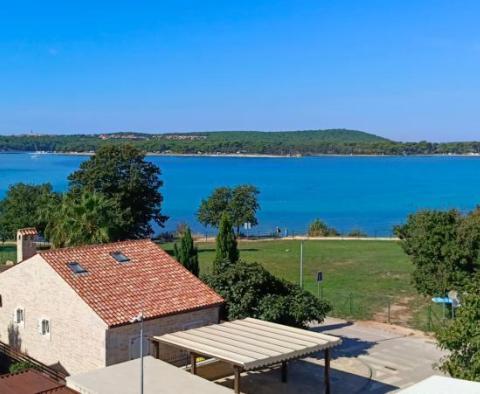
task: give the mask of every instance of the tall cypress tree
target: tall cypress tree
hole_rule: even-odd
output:
[[[194,244],[190,228],[187,226],[184,232],[180,241],[180,247],[178,247],[176,243],[174,246],[174,253],[177,260],[186,268],[196,276],[200,275],[199,274],[198,251]]]
[[[219,229],[216,241],[216,256],[214,262],[214,272],[220,272],[225,267],[229,265],[234,264],[239,260],[239,253],[235,234],[228,214],[224,212],[220,220]]]

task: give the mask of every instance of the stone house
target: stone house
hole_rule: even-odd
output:
[[[222,298],[158,246],[149,240],[135,240],[115,243],[49,250],[36,253],[30,248],[21,252],[24,260],[0,274],[0,341],[16,347],[43,363],[63,370],[70,374],[77,374],[139,357],[139,322],[131,322],[142,312],[144,317],[144,347],[146,355],[152,352],[148,337],[218,322]],[[163,348],[159,358],[176,363],[183,358],[176,350]],[[16,240],[20,248],[26,243],[24,235]]]

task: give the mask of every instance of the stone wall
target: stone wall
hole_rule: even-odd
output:
[[[17,341],[22,351],[45,364],[52,365],[65,370],[71,374],[84,372],[105,366],[105,335],[107,326],[98,316],[77,294],[39,255],[35,256],[19,264],[0,274],[0,292],[2,303],[0,310],[0,341],[8,344]],[[39,322],[42,318],[50,320],[50,335],[44,336],[39,331]],[[25,316],[24,324],[17,325],[13,320],[14,311],[19,307],[23,308]]]
[[[46,365],[53,366],[70,374],[77,374],[139,357],[139,323],[129,324],[108,329],[106,324],[51,267],[39,254],[0,273],[0,341],[12,345],[17,342],[21,350]],[[169,316],[144,322],[144,337],[148,338],[156,335],[208,325],[219,321],[219,306]],[[160,359],[178,364],[185,361],[185,353],[165,345],[160,345]],[[48,319],[50,323],[50,335],[46,336],[39,332],[39,319]],[[24,309],[25,319],[24,324],[14,324],[14,313],[17,308]],[[154,349],[149,340],[145,339],[145,354],[153,354]]]
[[[147,338],[157,335],[204,326],[210,324],[214,324],[219,322],[219,307],[213,307],[195,311],[173,315],[157,319],[144,321],[144,337]],[[139,339],[139,334],[140,330],[139,323],[115,327],[108,330],[107,335],[107,353],[106,357],[107,365],[111,365],[138,357]],[[159,359],[179,365],[186,361],[186,353],[172,347],[165,345],[160,345]],[[154,354],[154,348],[149,340],[145,338],[144,343],[145,354]]]

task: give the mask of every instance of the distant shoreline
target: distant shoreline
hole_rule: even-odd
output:
[[[289,158],[293,159],[311,157],[480,157],[480,153],[475,153],[461,154],[457,153],[443,154],[415,154],[405,155],[383,154],[320,154],[294,155],[263,154],[233,153],[171,153],[147,152],[145,156],[158,157],[219,157],[242,158]],[[16,154],[20,153],[25,154],[30,154],[39,156],[46,155],[86,156],[93,156],[95,152],[50,152],[18,151],[0,151],[0,154]]]

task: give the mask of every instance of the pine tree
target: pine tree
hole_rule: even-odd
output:
[[[214,262],[214,272],[218,273],[225,267],[229,265],[234,264],[239,260],[239,253],[235,234],[229,217],[227,213],[223,213],[220,222],[218,234],[216,240],[216,256]]]
[[[180,247],[178,247],[176,243],[174,246],[174,253],[177,260],[186,268],[196,276],[200,275],[199,274],[198,251],[194,244],[190,229],[187,225],[180,241]]]

